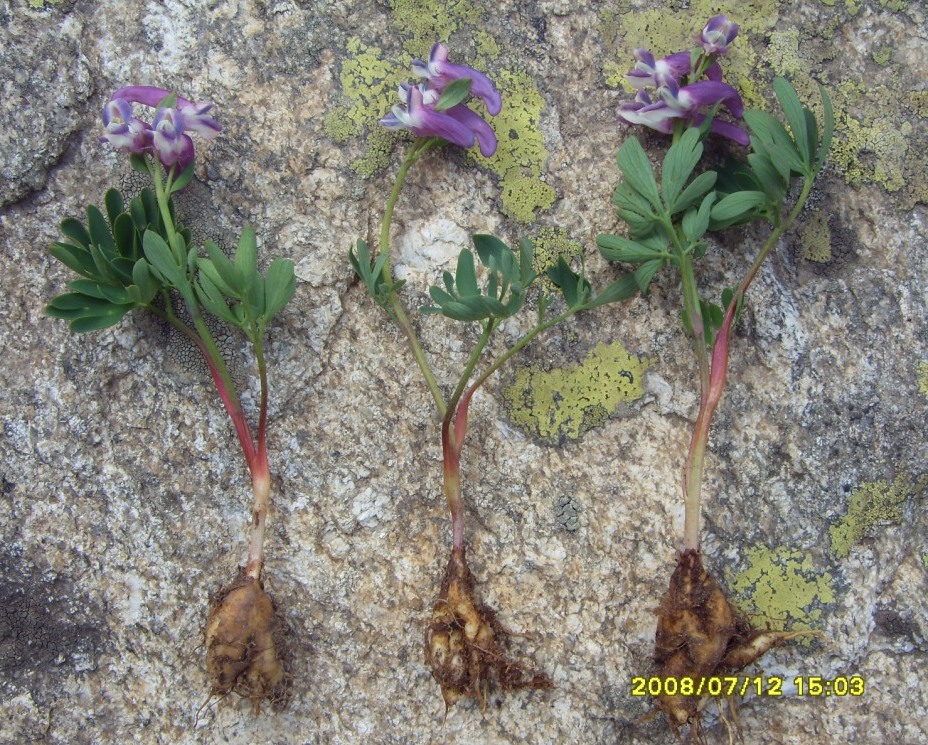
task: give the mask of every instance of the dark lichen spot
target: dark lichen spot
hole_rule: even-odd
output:
[[[40,577],[34,569],[24,565],[21,558],[5,553],[0,555],[0,673],[12,681],[38,673],[54,672],[66,668],[73,670],[96,669],[102,634],[90,621],[96,614],[87,599],[80,596],[72,582],[63,576]]]

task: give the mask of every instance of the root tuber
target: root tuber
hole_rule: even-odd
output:
[[[658,667],[657,675],[662,678],[691,678],[702,691],[699,681],[715,676],[729,675],[756,661],[772,648],[788,640],[810,632],[787,632],[759,631],[731,605],[715,579],[703,568],[700,552],[687,549],[681,554],[658,612],[658,625],[655,640],[655,661]],[[666,716],[673,732],[678,735],[681,727],[689,723],[694,739],[699,739],[701,712],[709,696],[662,695],[657,697],[658,707]]]
[[[204,632],[207,651],[207,671],[211,684],[211,695],[224,695],[232,691],[251,700],[257,711],[265,700],[275,711],[285,708],[289,700],[289,679],[281,663],[285,627],[260,581],[241,572],[235,581],[211,599],[211,607]]]
[[[447,711],[461,698],[477,698],[484,708],[490,687],[495,684],[505,690],[553,688],[553,682],[544,674],[505,657],[500,645],[508,636],[492,609],[476,600],[474,589],[474,580],[462,552],[453,552],[445,572],[440,595],[433,608],[431,620],[426,636],[426,658],[435,680],[439,683]]]

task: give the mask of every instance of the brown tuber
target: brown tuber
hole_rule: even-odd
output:
[[[275,711],[285,708],[289,698],[289,680],[281,663],[285,625],[276,613],[272,602],[259,580],[241,572],[236,580],[211,599],[211,607],[204,632],[207,651],[206,667],[211,684],[211,695],[223,695],[233,692],[251,700],[257,712],[262,702],[268,702]]]
[[[709,677],[730,675],[756,661],[768,651],[782,642],[810,632],[787,632],[759,631],[731,605],[717,582],[703,567],[699,550],[686,550],[681,554],[658,612],[658,623],[655,641],[655,661],[659,678],[691,678],[700,689],[699,681]],[[693,739],[700,740],[701,711],[709,696],[661,695],[657,700],[659,709],[664,712],[674,733],[678,735],[681,727],[689,723]]]
[[[490,687],[495,684],[505,690],[553,688],[553,683],[544,673],[538,672],[508,658],[504,655],[500,645],[508,635],[496,618],[495,612],[486,605],[478,603],[475,597],[473,576],[468,568],[463,551],[453,553],[445,572],[440,595],[433,608],[431,620],[426,636],[426,658],[435,679],[439,683],[447,710],[462,698],[477,698],[484,707]]]

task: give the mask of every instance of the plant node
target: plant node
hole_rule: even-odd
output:
[[[453,552],[446,569],[439,598],[433,607],[431,621],[426,634],[426,658],[435,679],[440,685],[447,712],[461,698],[477,698],[484,709],[488,693],[492,685],[497,685],[504,690],[531,689],[540,690],[554,688],[553,683],[547,675],[506,657],[501,646],[509,635],[499,622],[493,609],[477,601],[474,588],[475,583],[462,552]]]
[[[275,711],[285,709],[290,697],[290,679],[284,670],[281,660],[284,649],[285,625],[259,580],[247,576],[242,571],[234,581],[211,598],[211,607],[204,632],[207,651],[206,667],[211,684],[211,695],[223,695],[234,692],[251,700],[257,713],[262,702],[268,702]]]
[[[755,662],[773,647],[798,636],[815,632],[804,631],[794,632],[760,631],[731,605],[715,578],[703,568],[699,550],[686,550],[680,554],[676,568],[671,577],[668,590],[658,610],[658,624],[655,639],[655,660],[660,678],[692,679],[698,689],[702,689],[701,681],[707,678],[730,675]],[[659,709],[664,712],[674,733],[678,736],[680,727],[690,724],[692,738],[699,740],[701,713],[710,696],[662,695],[656,698]]]

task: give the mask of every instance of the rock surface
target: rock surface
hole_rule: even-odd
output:
[[[423,662],[423,633],[448,555],[438,425],[401,337],[352,279],[345,253],[358,236],[373,238],[400,153],[371,122],[387,111],[411,56],[423,56],[438,35],[448,40],[454,58],[481,64],[498,79],[505,100],[500,158],[485,164],[456,152],[431,156],[413,171],[397,211],[397,234],[447,239],[493,230],[510,242],[555,225],[584,246],[591,278],[600,287],[614,272],[593,249],[596,234],[619,229],[609,200],[617,177],[613,153],[630,132],[613,120],[632,48],[677,51],[718,7],[743,24],[729,67],[752,106],[768,99],[773,74],[787,74],[807,100],[815,100],[810,75],[832,91],[838,114],[835,155],[798,230],[783,241],[750,293],[707,463],[704,560],[756,621],[818,628],[825,639],[768,654],[763,675],[864,675],[865,696],[820,698],[750,698],[740,704],[741,724],[750,743],[915,742],[928,738],[928,515],[925,508],[928,329],[927,92],[928,27],[923,3],[895,2],[614,3],[248,0],[84,3],[14,0],[1,8],[0,237],[5,275],[0,305],[0,463],[0,743],[531,743],[674,742],[664,722],[636,723],[652,702],[631,695],[631,677],[649,674],[657,605],[672,570],[682,524],[679,474],[696,405],[692,355],[678,327],[677,291],[666,274],[648,298],[581,317],[530,346],[517,364],[575,368],[596,345],[617,342],[649,362],[644,395],[572,437],[542,440],[513,424],[503,391],[516,374],[511,366],[475,399],[462,472],[470,522],[470,563],[481,593],[524,653],[553,678],[555,690],[493,698],[486,710],[460,703],[448,714]],[[216,104],[224,135],[200,150],[201,183],[184,198],[194,229],[225,241],[251,223],[266,257],[291,257],[300,276],[296,299],[271,331],[271,469],[275,476],[266,584],[292,631],[294,698],[287,712],[253,715],[249,702],[230,697],[198,712],[207,692],[201,636],[211,593],[232,579],[242,559],[250,490],[231,427],[196,363],[149,321],[132,316],[112,329],[78,338],[41,310],[70,277],[46,252],[63,217],[78,214],[124,174],[122,159],[99,144],[99,113],[110,91],[129,83],[158,84]],[[447,383],[475,336],[438,317],[422,319],[424,345]],[[715,294],[742,272],[758,234],[734,233],[710,252],[699,280]],[[409,305],[420,305],[446,251],[406,243]],[[846,552],[831,545],[836,526],[856,539]],[[708,718],[709,741],[727,742],[724,725]],[[643,138],[656,157],[666,144],[656,135]],[[227,338],[230,354],[245,354],[237,338]]]

